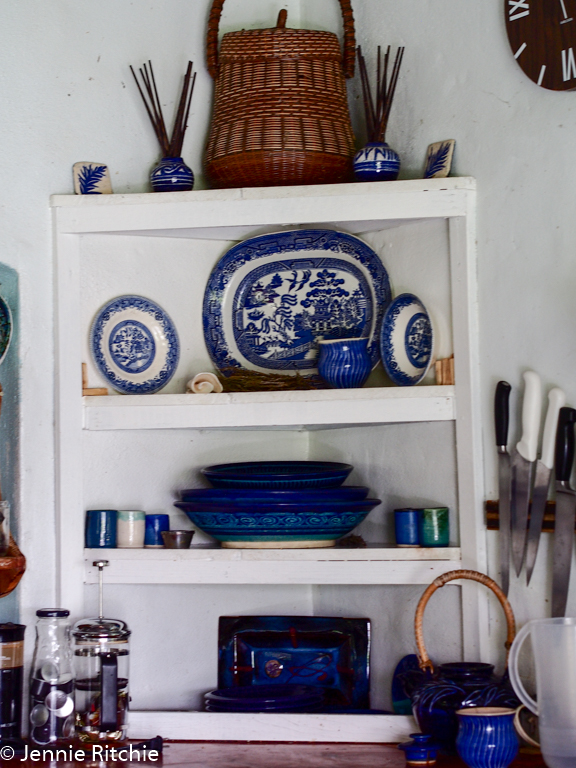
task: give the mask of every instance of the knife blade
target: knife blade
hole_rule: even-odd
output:
[[[499,517],[500,578],[502,591],[507,596],[509,589],[510,551],[510,525],[511,483],[511,471],[510,456],[507,449],[509,418],[509,400],[511,388],[510,384],[504,380],[497,383],[495,395],[494,408],[496,443],[498,454]]]
[[[511,538],[512,558],[517,577],[519,575],[523,564],[526,543],[528,514],[534,468],[537,452],[541,405],[541,384],[539,375],[531,370],[523,373],[525,384],[522,413],[522,437],[512,455],[513,487],[511,509]]]
[[[574,535],[574,530],[576,511],[576,492],[571,488],[569,483],[575,451],[574,425],[576,421],[576,409],[561,407],[559,414],[555,456],[556,490],[556,510],[553,552],[552,605],[552,617],[561,617],[565,615],[568,592]]]
[[[537,556],[539,543],[545,511],[553,465],[559,411],[561,407],[565,405],[565,394],[560,388],[553,388],[548,395],[549,402],[544,427],[541,457],[537,462],[535,474],[525,560],[526,566],[526,582],[529,586]]]

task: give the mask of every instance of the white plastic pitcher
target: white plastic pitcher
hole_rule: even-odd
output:
[[[518,633],[510,649],[509,669],[512,685],[517,696],[539,719],[540,746],[544,760],[549,768],[576,768],[576,618],[554,618],[530,621]],[[521,647],[528,634],[531,638],[536,670],[537,703],[527,694],[518,674],[518,658]]]

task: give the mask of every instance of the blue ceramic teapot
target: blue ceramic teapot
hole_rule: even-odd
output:
[[[410,697],[414,715],[422,732],[431,735],[444,751],[454,753],[458,727],[456,711],[463,708],[492,706],[516,708],[519,704],[509,681],[507,670],[501,679],[494,676],[493,665],[477,662],[462,662],[441,664],[435,669],[427,654],[423,639],[422,624],[424,609],[432,594],[449,581],[465,578],[474,580],[487,586],[495,593],[505,612],[508,630],[506,648],[510,647],[515,635],[515,621],[510,604],[499,586],[486,575],[470,570],[458,570],[446,573],[439,577],[426,589],[417,607],[415,618],[415,629],[420,669],[407,672],[404,677],[404,687]]]

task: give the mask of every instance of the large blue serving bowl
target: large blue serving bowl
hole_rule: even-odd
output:
[[[366,499],[370,488],[362,486],[342,486],[338,488],[316,488],[296,490],[242,489],[214,488],[206,489],[187,489],[180,491],[181,500],[187,502],[203,502],[231,504],[242,506],[265,503],[286,503],[311,504],[328,502],[357,501]]]
[[[331,488],[340,486],[353,469],[352,465],[336,462],[312,461],[253,461],[208,466],[201,470],[204,475],[215,488],[279,489],[320,488]]]
[[[379,498],[353,502],[333,502],[325,504],[279,504],[257,505],[250,507],[188,502],[176,502],[175,506],[184,511],[194,525],[220,542],[225,547],[250,548],[283,548],[328,547],[335,545],[336,540],[349,533],[364,520],[371,510],[381,503]]]

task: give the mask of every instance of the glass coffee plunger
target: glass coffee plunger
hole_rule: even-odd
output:
[[[108,565],[108,561],[100,560],[93,563],[99,570],[99,618],[80,619],[73,628],[76,679],[75,686],[77,735],[84,742],[121,741],[126,739],[129,702],[129,637],[131,633],[126,623],[120,620],[103,618],[103,568]]]

